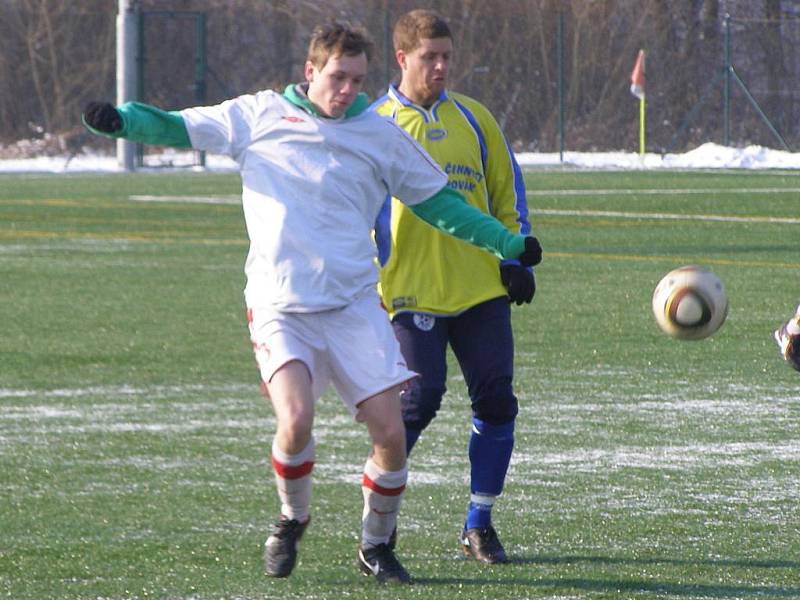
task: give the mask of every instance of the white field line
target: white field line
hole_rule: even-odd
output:
[[[542,468],[555,465],[562,465],[589,471],[599,467],[633,467],[682,470],[692,468],[704,468],[710,464],[733,466],[755,465],[765,461],[775,460],[788,463],[795,463],[800,449],[800,442],[793,441],[782,443],[760,442],[737,442],[706,444],[700,443],[670,446],[637,447],[623,446],[605,449],[599,448],[582,449],[563,452],[550,452],[543,448],[541,453],[529,450],[525,452],[515,452],[511,464],[520,463]]]
[[[575,189],[553,190],[529,190],[525,193],[530,196],[588,196],[661,195],[728,194],[753,194],[800,193],[800,188],[743,188],[731,189],[709,188],[693,188],[691,189]]]
[[[676,220],[687,220],[750,223],[767,223],[800,224],[800,218],[762,217],[757,216],[743,217],[722,215],[630,212],[626,211],[606,211],[542,209],[532,211],[537,214],[556,216],[576,216],[633,219]],[[746,194],[800,194],[800,188],[742,188],[736,189],[699,188],[695,189],[643,189],[639,190],[601,189],[530,190],[525,193],[529,196],[626,196],[649,195]]]
[[[135,396],[150,397],[156,397],[183,396],[191,394],[206,392],[224,393],[237,393],[242,392],[247,394],[254,393],[258,396],[258,385],[232,384],[211,386],[201,385],[176,385],[136,386],[131,385],[109,386],[97,386],[81,388],[63,388],[47,390],[0,388],[0,399],[7,398],[72,398],[93,397],[122,398]]]
[[[595,217],[630,219],[671,220],[701,221],[745,223],[794,224],[800,224],[800,218],[764,217],[757,216],[749,217],[743,217],[719,215],[697,214],[654,213],[615,211],[571,210],[547,209],[536,209],[531,212],[538,215],[560,216]]]
[[[617,211],[586,211],[547,209],[541,209],[532,211],[537,214],[555,216],[577,216],[636,219],[671,220],[689,220],[727,222],[800,224],[800,218],[763,217],[742,217],[718,215],[691,215],[671,213],[648,213]],[[727,193],[800,193],[800,188],[754,188],[748,189],[720,190],[716,189],[660,190],[653,189],[633,190],[537,190],[526,192],[530,196],[570,196],[593,195],[672,195]],[[236,205],[241,202],[240,196],[188,196],[166,195],[131,195],[128,200],[142,202],[181,203],[204,204]]]
[[[167,195],[130,195],[128,200],[140,202],[186,203],[199,204],[210,204],[237,205],[241,203],[241,196],[189,196]]]

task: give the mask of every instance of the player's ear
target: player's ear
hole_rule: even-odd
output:
[[[402,50],[397,50],[395,53],[396,60],[401,69],[405,71],[407,58],[406,53]]]
[[[304,68],[304,74],[306,81],[310,82],[314,80],[313,79],[315,68],[311,61],[306,61]]]

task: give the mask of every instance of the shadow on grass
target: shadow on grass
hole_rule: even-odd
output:
[[[584,555],[541,555],[532,557],[511,557],[510,564],[531,564],[554,565],[584,562],[585,563],[637,565],[671,564],[671,565],[688,566],[700,565],[720,567],[763,568],[783,568],[800,569],[800,561],[777,559],[764,559],[760,560],[746,559],[681,559],[658,557],[637,558],[627,557],[615,557]]]
[[[674,583],[649,580],[623,579],[553,578],[538,579],[534,578],[505,577],[499,580],[492,578],[414,578],[414,585],[500,586],[524,586],[534,588],[569,590],[577,590],[590,592],[623,593],[643,592],[661,595],[665,594],[695,598],[789,598],[795,599],[800,597],[800,587],[781,587],[760,585],[754,586],[739,585]]]
[[[511,586],[527,586],[535,588],[580,590],[594,592],[619,593],[641,592],[657,594],[669,594],[677,596],[714,598],[800,598],[800,587],[714,583],[679,583],[654,580],[622,578],[617,579],[609,578],[604,579],[578,578],[498,577],[500,570],[492,570],[492,576],[473,578],[415,578],[414,583],[421,585],[454,585],[479,586],[488,585]],[[589,555],[543,556],[511,558],[510,565],[563,565],[583,562],[612,565],[650,565],[663,564],[684,566],[701,565],[724,568],[800,569],[800,562],[787,560],[710,559],[634,558],[594,556]]]

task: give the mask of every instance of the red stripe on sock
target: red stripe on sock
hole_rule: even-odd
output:
[[[388,488],[381,486],[374,481],[365,473],[362,480],[362,486],[366,487],[383,496],[396,496],[404,492],[406,486],[404,485],[397,488]]]
[[[296,466],[287,465],[279,462],[273,455],[272,458],[272,465],[276,473],[281,477],[288,480],[292,480],[301,478],[311,473],[314,463],[313,461],[308,461]]]

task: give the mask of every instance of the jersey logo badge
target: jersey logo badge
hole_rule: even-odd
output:
[[[446,129],[429,129],[426,133],[426,138],[430,141],[440,141],[446,138],[448,134]]]
[[[283,116],[282,119],[290,122],[293,123],[305,122],[305,119],[299,118],[301,117],[289,116]]]
[[[394,311],[401,308],[415,307],[417,304],[415,296],[408,296],[404,297],[396,297],[392,299],[392,307]]]
[[[431,315],[419,313],[415,313],[413,317],[413,321],[417,328],[422,331],[431,331],[435,324],[435,317]]]

